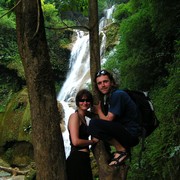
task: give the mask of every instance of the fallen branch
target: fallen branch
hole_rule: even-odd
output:
[[[12,168],[0,166],[0,170],[2,170],[6,172],[10,173],[14,176],[19,175],[26,175],[29,171],[30,170],[24,171],[20,171],[19,168],[15,167],[16,168]]]

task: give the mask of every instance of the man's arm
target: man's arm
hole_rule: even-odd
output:
[[[108,113],[105,117],[104,113],[102,111],[100,103],[99,104],[94,106],[95,113],[98,114],[99,118],[103,120],[110,121],[112,121],[115,117],[115,115],[113,113],[109,112]]]

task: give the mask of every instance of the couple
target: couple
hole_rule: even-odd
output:
[[[89,145],[93,145],[98,142],[99,139],[104,141],[110,145],[115,147],[115,151],[114,156],[109,163],[109,166],[121,166],[128,157],[130,152],[130,148],[138,144],[139,141],[138,138],[140,132],[140,128],[136,121],[138,117],[137,108],[135,104],[126,92],[117,89],[117,86],[113,77],[107,70],[102,70],[96,73],[95,80],[96,87],[103,96],[104,102],[94,106],[94,113],[99,115],[99,119],[92,118],[90,121],[89,126],[86,125],[85,117],[87,113],[89,108],[93,107],[93,100],[92,95],[89,91],[84,89],[79,91],[76,97],[76,102],[77,108],[76,112],[70,115],[69,119],[68,128],[70,136],[71,148],[71,152],[67,160],[67,170],[68,180],[93,180],[90,162],[89,151]],[[88,139],[89,135],[93,136],[91,140]]]

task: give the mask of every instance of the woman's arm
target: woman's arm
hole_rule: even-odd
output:
[[[72,142],[73,145],[76,146],[81,146],[81,147],[90,145],[94,144],[94,141],[93,140],[89,140],[81,139],[79,137],[79,133],[80,121],[78,117],[77,113],[74,113],[70,115],[68,125],[69,130]]]

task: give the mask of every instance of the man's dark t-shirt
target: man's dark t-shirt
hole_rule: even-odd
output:
[[[108,111],[114,114],[115,116],[114,122],[115,121],[119,121],[132,136],[138,136],[140,132],[140,128],[137,122],[138,118],[138,112],[136,104],[134,103],[127,93],[122,90],[114,90],[110,95],[109,100],[108,104],[109,103]]]

